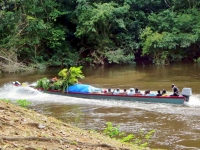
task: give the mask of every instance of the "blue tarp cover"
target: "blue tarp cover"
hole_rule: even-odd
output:
[[[90,93],[97,92],[101,92],[102,89],[101,88],[97,88],[90,85],[84,84],[75,84],[70,86],[69,86],[67,90],[66,88],[66,92],[70,92],[85,93]]]

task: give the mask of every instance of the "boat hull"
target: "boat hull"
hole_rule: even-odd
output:
[[[161,103],[178,104],[183,104],[185,100],[186,99],[182,96],[131,96],[119,94],[118,95],[108,94],[104,94],[88,93],[79,93],[65,92],[53,90],[50,90],[46,91],[42,90],[43,92],[51,94],[64,95],[72,97],[80,98],[93,99],[97,99],[102,100],[100,99],[109,100],[117,100],[134,101],[144,102],[157,103]],[[41,90],[40,88],[39,90]]]

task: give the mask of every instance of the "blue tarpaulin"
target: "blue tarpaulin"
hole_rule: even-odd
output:
[[[90,93],[97,92],[101,92],[102,89],[101,88],[97,88],[90,85],[84,84],[75,84],[70,86],[69,86],[67,90],[66,88],[66,92],[70,92],[85,93]]]

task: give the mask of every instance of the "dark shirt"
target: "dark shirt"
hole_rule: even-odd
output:
[[[155,96],[162,96],[162,94],[158,94]]]
[[[179,90],[175,85],[172,90],[173,90],[173,96],[179,96]]]

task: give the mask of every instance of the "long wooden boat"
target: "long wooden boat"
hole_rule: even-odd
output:
[[[178,96],[148,96],[134,95],[128,96],[130,95],[119,94],[115,95],[106,93],[87,93],[69,92],[65,92],[54,90],[46,90],[48,91],[41,89],[37,89],[50,94],[65,95],[71,97],[82,98],[93,99],[97,99],[102,100],[100,99],[109,100],[118,100],[133,101],[146,102],[157,103],[161,103],[178,104],[184,104],[185,101],[189,101],[189,97],[183,96],[184,95]]]
[[[147,96],[139,94],[135,94],[131,95],[123,94],[119,93],[119,94],[108,93],[100,92],[102,93],[96,92],[90,92],[86,93],[82,92],[71,92],[70,90],[63,92],[64,91],[54,90],[45,90],[41,88],[37,88],[34,86],[29,86],[40,91],[42,91],[46,93],[59,95],[63,95],[71,97],[82,98],[93,99],[97,99],[102,100],[100,99],[109,100],[116,100],[135,101],[147,102],[156,103],[160,103],[179,104],[184,104],[185,101],[188,102],[190,97],[192,94],[192,89],[190,88],[183,88],[180,96]],[[84,85],[84,84],[78,84],[73,86],[75,86],[75,87]],[[89,85],[89,88],[90,87],[94,88],[94,90],[99,89]],[[19,84],[16,86],[20,85],[22,84]],[[85,85],[87,87],[88,85]]]

